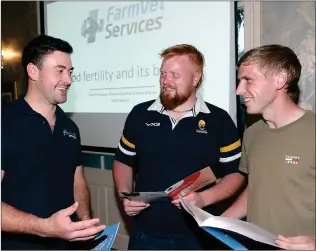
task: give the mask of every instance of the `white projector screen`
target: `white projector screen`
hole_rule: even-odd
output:
[[[170,1],[141,1],[119,2],[103,2],[47,2],[44,7],[45,27],[46,34],[66,40],[72,45],[74,52],[71,57],[74,68],[73,82],[68,94],[68,101],[61,106],[77,124],[81,133],[82,145],[99,147],[116,148],[123,129],[126,117],[135,104],[157,98],[159,94],[159,77],[161,60],[158,53],[172,45],[187,43],[196,46],[205,56],[204,80],[200,91],[205,100],[226,110],[236,122],[235,65],[234,3],[227,1],[184,2]]]

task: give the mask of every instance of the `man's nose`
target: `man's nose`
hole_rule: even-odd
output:
[[[165,74],[163,77],[162,82],[164,85],[171,83],[171,74]]]
[[[70,74],[65,74],[63,80],[63,82],[69,85],[72,83],[72,79]]]
[[[245,84],[242,82],[240,82],[237,87],[236,92],[237,95],[242,95],[245,91]]]

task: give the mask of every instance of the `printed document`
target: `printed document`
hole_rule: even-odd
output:
[[[197,207],[186,201],[182,198],[180,198],[181,206],[196,220],[197,224],[212,235],[211,231],[206,230],[218,229],[222,229],[234,232],[247,237],[256,241],[267,244],[273,246],[277,246],[275,242],[277,238],[277,236],[258,226],[254,224],[233,218],[217,216],[214,216]],[[224,239],[219,239],[227,244]]]
[[[185,196],[192,192],[196,191],[204,187],[217,181],[215,176],[210,167],[206,167],[174,184],[172,185],[164,191],[154,192],[120,192],[122,196],[131,200],[141,201],[148,202],[154,202],[169,201],[180,198],[178,196]]]

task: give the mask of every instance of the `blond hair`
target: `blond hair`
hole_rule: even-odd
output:
[[[283,71],[287,73],[287,78],[286,87],[288,95],[290,96],[294,103],[298,104],[300,95],[300,89],[298,85],[299,80],[301,75],[301,65],[299,60],[297,56],[292,49],[288,47],[275,44],[270,45],[266,45],[255,48],[248,51],[239,59],[237,66],[239,68],[241,64],[246,63],[254,63],[258,64],[260,70],[266,77],[269,75],[279,73]]]

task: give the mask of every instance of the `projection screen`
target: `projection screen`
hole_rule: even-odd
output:
[[[66,40],[72,45],[74,52],[71,56],[74,69],[72,85],[68,93],[68,101],[61,106],[77,124],[81,133],[82,146],[116,148],[123,129],[126,117],[135,104],[149,100],[156,99],[159,94],[159,79],[161,59],[158,54],[164,49],[173,45],[187,43],[195,46],[205,55],[204,80],[199,91],[205,100],[226,110],[236,124],[235,65],[234,3],[229,1],[190,1],[186,2],[174,1],[135,1],[123,2],[119,1],[93,2],[67,2],[44,2],[44,32],[49,35]]]

